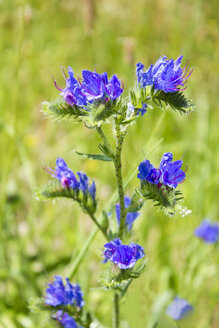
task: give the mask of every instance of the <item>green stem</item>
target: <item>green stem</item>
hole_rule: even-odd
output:
[[[99,134],[104,142],[104,143],[108,148],[109,149],[111,150],[111,146],[108,140],[101,127],[96,127],[96,129]]]
[[[99,230],[100,230],[107,240],[108,242],[109,240],[109,238],[105,230],[104,229],[97,220],[93,214],[88,211],[89,212],[87,212],[90,217]]]
[[[115,291],[114,298],[114,310],[113,325],[114,328],[119,328],[120,324],[119,323],[119,294],[116,292]]]
[[[120,221],[119,234],[119,238],[122,238],[124,233],[125,227],[126,216],[125,213],[124,192],[122,174],[122,165],[121,158],[122,146],[124,138],[124,134],[122,134],[120,129],[120,125],[115,121],[116,139],[116,152],[115,156],[114,163],[116,174],[117,186],[119,198],[120,206]]]
[[[69,279],[70,279],[74,278],[73,277],[76,273],[81,263],[85,257],[85,256],[90,245],[95,238],[99,230],[96,226],[95,226],[92,232],[86,241],[83,246],[73,263],[69,265],[69,266],[67,269],[67,275],[65,275],[69,277]]]

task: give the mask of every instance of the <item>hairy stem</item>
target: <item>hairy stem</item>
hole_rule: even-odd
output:
[[[114,328],[119,328],[120,324],[119,323],[120,319],[119,321],[119,294],[116,292],[115,291],[114,298],[114,310],[113,325]]]
[[[116,139],[116,151],[115,156],[114,163],[116,174],[117,186],[119,198],[120,206],[120,221],[119,234],[119,238],[122,238],[124,233],[125,227],[126,216],[125,213],[124,192],[122,174],[122,165],[121,158],[122,146],[124,138],[124,134],[122,134],[120,129],[120,125],[115,121]]]
[[[101,127],[96,127],[97,132],[98,132],[105,144],[110,150],[111,148],[110,143],[109,142]]]

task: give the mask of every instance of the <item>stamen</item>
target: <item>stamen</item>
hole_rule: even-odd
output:
[[[61,71],[63,76],[65,80],[67,80],[67,76],[64,70],[68,70],[66,68],[60,65]]]
[[[56,171],[52,169],[48,166],[47,165],[43,165],[42,169],[47,173],[51,175],[56,174]]]
[[[56,81],[52,75],[52,77],[53,81],[56,88],[58,90],[62,92],[63,92],[64,89],[58,86],[57,82]]]

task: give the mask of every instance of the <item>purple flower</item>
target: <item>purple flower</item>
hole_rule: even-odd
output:
[[[155,168],[154,167],[150,162],[149,160],[144,160],[141,164],[140,162],[139,168],[138,166],[139,172],[137,176],[138,178],[142,180],[146,180],[151,170]]]
[[[142,180],[146,180],[151,183],[154,184],[158,184],[161,176],[161,172],[160,169],[156,169],[150,162],[149,160],[144,160],[139,166],[139,172],[137,176],[137,177]]]
[[[133,242],[128,245],[123,245],[120,239],[117,238],[104,245],[105,249],[103,254],[104,254],[105,259],[110,261],[112,262],[121,269],[126,269],[134,267],[134,266],[137,261],[145,256],[144,249],[140,245],[133,243]]]
[[[152,70],[153,65],[150,66],[148,70],[144,71],[144,65],[142,63],[138,63],[136,66],[136,70],[137,80],[138,84],[139,84],[144,88],[148,85],[153,85],[153,78],[151,70]]]
[[[73,71],[71,67],[68,67],[68,71],[69,77],[67,78],[64,73],[66,83],[66,87],[63,89],[57,85],[56,81],[54,81],[56,87],[61,93],[66,103],[72,106],[75,105],[82,107],[88,110],[87,105],[94,103],[105,103],[111,100],[115,100],[122,94],[123,90],[121,83],[118,78],[117,75],[113,75],[109,82],[108,80],[107,73],[100,74],[86,70],[82,70],[82,80],[77,81],[74,77]]]
[[[138,108],[138,110],[136,114],[137,115],[141,114],[142,117],[147,111],[146,108],[148,107],[147,104],[143,103],[142,106],[142,108]]]
[[[94,180],[91,185],[88,187],[88,191],[93,200],[95,200],[96,194],[96,186]]]
[[[160,165],[160,169],[162,173],[161,182],[166,185],[170,187],[175,189],[178,185],[184,181],[186,176],[185,172],[181,169],[183,162],[184,161],[180,160],[172,162],[173,157],[172,153],[165,153],[161,161]]]
[[[168,60],[166,56],[164,56],[159,58],[155,64],[150,66],[148,70],[144,71],[144,65],[140,63],[137,64],[136,73],[137,77],[137,81],[140,86],[144,88],[148,85],[154,85],[155,89],[162,90],[166,93],[175,92],[186,89],[185,85],[187,81],[193,70],[188,71],[187,63],[184,68],[181,68],[181,64],[183,56],[179,56],[176,60],[170,59]]]
[[[140,214],[137,212],[128,212],[126,215],[126,225],[128,230],[130,231],[132,228],[133,223],[137,218]],[[118,225],[120,225],[120,205],[119,203],[115,205],[116,214]],[[125,196],[124,199],[125,204],[125,208],[126,208],[130,205],[131,201],[131,199],[127,196]]]
[[[61,97],[62,95],[66,103],[72,106],[75,105],[84,107],[87,105],[87,101],[85,96],[82,94],[81,87],[78,81],[74,78],[74,74],[72,68],[70,67],[68,67],[68,72],[69,76],[68,79],[65,75],[64,70],[62,70],[64,76],[66,80],[66,85],[65,89],[62,88],[58,86],[55,80],[54,81],[55,86],[60,92],[61,90]]]
[[[74,319],[70,316],[69,315],[68,313],[62,311],[62,310],[58,310],[60,311],[57,311],[55,318],[64,328],[78,328],[78,327]]]
[[[143,103],[141,108],[137,108],[136,116],[140,115],[140,113],[142,117],[147,111],[146,108],[148,107],[147,104]],[[128,103],[128,112],[133,113],[135,111],[135,107],[130,103]]]
[[[117,75],[113,75],[110,80],[105,86],[105,89],[108,96],[111,100],[115,100],[116,99],[122,94],[123,90],[123,88],[121,88],[121,83],[118,78]]]
[[[173,154],[169,152],[166,153],[165,152],[160,163],[159,169],[162,170],[166,164],[172,162],[173,156]]]
[[[76,176],[74,174],[71,169],[69,169],[66,163],[63,158],[58,157],[56,161],[56,167],[54,172],[52,172],[53,174],[51,175],[59,180],[60,180],[61,184],[63,188],[69,188],[78,189],[80,185],[80,184],[77,180]]]
[[[218,241],[219,237],[219,226],[216,222],[215,224],[210,222],[208,219],[204,219],[200,225],[200,226],[195,229],[194,234],[198,237],[202,239],[207,243],[215,243]]]
[[[158,184],[160,180],[161,176],[162,173],[161,173],[160,169],[154,168],[153,169],[152,168],[147,176],[146,180],[151,183],[154,184]]]
[[[69,169],[66,163],[62,158],[58,157],[56,161],[56,166],[55,170],[48,169],[48,173],[50,173],[52,177],[54,177],[60,181],[62,187],[65,188],[72,188],[75,190],[79,190],[79,189],[85,194],[89,193],[91,197],[95,200],[96,192],[96,188],[94,180],[90,186],[89,183],[89,179],[87,175],[85,173],[81,172],[77,172],[78,178],[78,180],[71,169]]]
[[[91,103],[98,100],[103,100],[105,97],[105,88],[104,81],[102,77],[102,76],[95,72],[92,72],[87,70],[83,70],[82,73],[83,80],[81,84],[81,89],[83,94],[86,98],[87,102],[89,102]]]
[[[166,314],[175,320],[179,320],[186,316],[190,312],[194,309],[193,308],[185,299],[182,299],[177,296],[173,301],[167,308],[166,310]]]
[[[180,160],[172,162],[173,157],[172,153],[164,153],[159,168],[154,168],[154,166],[148,161],[150,160],[144,160],[139,166],[139,172],[137,176],[140,180],[147,181],[150,183],[155,184],[163,184],[175,189],[178,185],[178,184],[183,182],[184,181],[186,176],[185,171],[181,170],[181,169],[183,162],[184,161]]]
[[[63,278],[59,276],[55,276],[53,283],[48,283],[48,287],[46,290],[45,300],[45,304],[50,305],[55,307],[61,305],[73,305],[73,304],[79,307],[83,307],[84,306],[83,295],[79,285],[75,284],[71,284],[68,278],[66,278],[66,282],[65,286],[62,279]]]
[[[79,177],[79,183],[80,181],[79,189],[82,190],[83,193],[86,193],[88,189],[88,184],[89,180],[86,174],[82,172],[77,172],[77,174]]]

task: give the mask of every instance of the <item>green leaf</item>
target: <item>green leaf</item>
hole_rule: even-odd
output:
[[[85,158],[93,160],[106,161],[112,161],[114,160],[110,157],[105,155],[98,154],[94,154],[82,153],[75,150],[73,150],[73,152],[82,157]]]
[[[179,91],[170,93],[166,93],[162,90],[151,94],[153,102],[158,106],[161,105],[159,106],[163,107],[162,102],[163,102],[167,105],[168,105],[173,109],[180,112],[182,114],[191,112],[195,107],[191,102],[191,100],[186,98],[183,93]]]
[[[45,101],[42,104],[41,112],[47,117],[51,117],[56,120],[66,120],[78,118],[78,117],[87,115],[87,112],[83,109],[79,108],[76,106],[72,106],[67,104],[62,98],[59,98],[53,102],[50,103]]]

